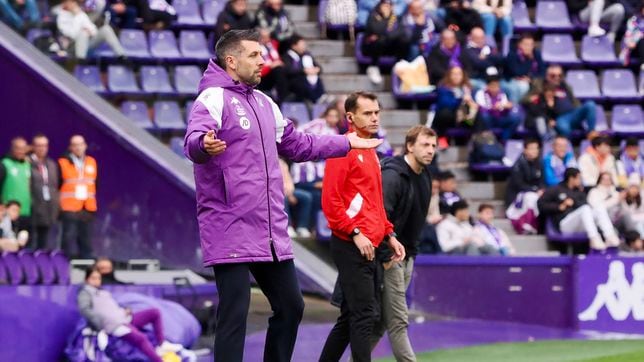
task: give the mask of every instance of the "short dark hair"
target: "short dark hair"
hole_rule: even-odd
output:
[[[288,44],[289,48],[298,43],[300,41],[305,39],[301,36],[297,34],[293,34],[288,40]]]
[[[430,128],[424,125],[417,125],[408,130],[405,139],[405,153],[407,153],[407,146],[415,144],[419,135],[422,134],[428,137],[437,137],[436,132]]]
[[[91,275],[95,272],[99,274],[100,276],[100,273],[98,269],[97,269],[95,265],[91,265],[93,266],[90,266],[85,269],[85,279],[83,280],[88,280]]]
[[[625,146],[627,147],[638,146],[639,148],[639,140],[635,137],[630,137],[626,139]]]
[[[374,101],[378,101],[377,95],[373,93],[365,91],[357,91],[350,94],[345,101],[345,112],[355,112],[358,106],[357,103],[359,98],[366,98]]]
[[[450,212],[452,215],[456,215],[456,213],[460,210],[467,209],[470,207],[469,206],[466,200],[462,199],[453,203],[450,208]]]
[[[580,173],[579,169],[575,168],[567,168],[564,173],[564,182],[568,182],[570,178],[577,177]]]
[[[446,180],[455,178],[455,177],[454,173],[448,170],[444,170],[446,171],[442,171],[438,173],[437,179],[440,181],[444,181]]]
[[[540,145],[540,141],[536,138],[532,137],[529,137],[524,140],[524,148],[525,150],[528,146],[528,145],[536,143],[536,144]]]
[[[10,200],[5,203],[5,207],[8,208],[15,205],[16,206],[21,207],[21,203],[19,201],[15,200]]]
[[[220,37],[215,46],[215,51],[217,63],[223,68],[225,69],[225,57],[234,53],[241,53],[241,42],[245,40],[259,42],[260,38],[260,35],[258,31],[254,29],[248,29],[244,30],[229,30]]]
[[[530,33],[522,33],[519,38],[518,42],[520,42],[526,39],[530,39],[533,40],[535,39],[533,35]]]
[[[493,205],[487,203],[483,203],[479,205],[478,210],[479,213],[487,209],[491,209],[494,210],[494,209]]]
[[[635,230],[629,230],[624,233],[624,238],[627,245],[630,245],[635,241],[642,238],[639,232]]]
[[[593,148],[595,148],[602,144],[606,144],[610,146],[610,138],[607,136],[603,135],[599,135],[591,140],[591,144]]]

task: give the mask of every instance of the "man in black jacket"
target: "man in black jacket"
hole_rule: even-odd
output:
[[[251,29],[253,26],[253,21],[248,13],[247,0],[229,0],[224,9],[218,16],[216,26],[215,33],[218,39],[226,32],[230,30],[240,30]]]
[[[540,153],[539,141],[532,138],[524,140],[524,148],[523,153],[514,164],[511,170],[507,185],[505,199],[505,205],[510,208],[506,213],[508,217],[513,223],[517,232],[524,234],[532,234],[537,232],[537,224],[536,219],[539,215],[537,204],[538,199],[542,195],[544,187],[544,178]],[[530,216],[526,220],[524,216],[531,213],[534,217]]]
[[[585,232],[588,236],[591,248],[597,250],[604,250],[606,246],[617,247],[620,242],[605,208],[591,208],[586,201],[586,195],[583,191],[580,170],[573,168],[568,168],[564,173],[564,182],[547,189],[538,202],[538,207],[545,216],[551,218],[555,226],[563,233]],[[606,243],[604,243],[597,227],[602,231]]]
[[[396,361],[416,361],[415,356],[407,335],[408,313],[405,295],[411,279],[415,257],[418,253],[419,238],[424,225],[430,202],[432,183],[427,166],[431,163],[436,149],[437,141],[436,133],[427,127],[420,125],[412,128],[407,132],[405,143],[406,151],[405,155],[384,159],[382,163],[382,172],[384,204],[388,219],[393,223],[395,232],[406,250],[406,259],[398,263],[391,263],[387,254],[389,248],[379,247],[379,258],[384,266],[384,270],[381,320],[374,329],[373,347],[387,330]]]
[[[427,59],[428,68],[430,79],[430,83],[434,85],[438,85],[444,77],[448,70],[455,66],[459,66],[463,69],[464,73],[469,74],[471,70],[470,62],[465,50],[458,41],[455,31],[450,29],[446,29],[441,32],[440,38],[440,42],[433,47],[430,52]]]

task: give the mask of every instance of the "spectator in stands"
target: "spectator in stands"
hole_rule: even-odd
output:
[[[423,6],[428,15],[432,20],[436,28],[439,32],[445,29],[446,26],[444,21],[445,13],[445,9],[439,6],[440,4],[440,0],[422,0]]]
[[[81,8],[86,12],[90,19],[95,25],[100,26],[108,20],[113,26],[120,28],[136,28],[137,9],[135,6],[131,5],[129,0],[127,4],[124,0],[86,0],[82,2]],[[109,17],[105,15],[109,13]]]
[[[301,189],[296,189],[287,164],[284,160],[280,159],[280,167],[284,186],[285,204],[285,208],[289,217],[289,225],[287,230],[290,238],[294,238],[298,237],[307,239],[311,237],[310,228],[311,213],[312,197],[311,193]],[[294,209],[298,211],[294,216]],[[296,228],[292,227],[295,223]]]
[[[98,172],[97,163],[94,158],[86,154],[87,146],[84,138],[79,135],[73,135],[70,140],[69,151],[62,157],[58,159],[61,176],[60,203],[62,227],[62,248],[66,255],[71,256],[73,246],[77,245],[80,258],[87,259],[92,258],[92,248],[91,241],[93,220],[97,209],[96,193],[97,189],[96,184]]]
[[[644,203],[642,202],[640,182],[636,178],[632,178],[629,183],[626,189],[626,194],[622,201],[621,206],[622,221],[617,225],[623,229],[621,230],[637,230],[644,238]]]
[[[531,79],[543,78],[545,71],[545,65],[542,59],[540,51],[535,48],[535,41],[533,35],[529,33],[523,33],[520,38],[516,47],[509,52],[506,58],[504,70],[505,81],[502,85],[511,101],[515,104],[527,93],[530,87]]]
[[[440,182],[439,190],[440,188],[439,199],[439,211],[441,215],[445,215],[450,213],[451,207],[454,203],[463,199],[459,192],[457,190],[457,183],[455,175],[450,171],[444,171],[438,174],[438,179]]]
[[[379,68],[379,63],[380,57],[389,55],[401,59],[407,57],[409,50],[409,39],[407,35],[405,27],[398,16],[394,13],[392,0],[381,0],[369,15],[366,26],[363,41],[361,45],[361,49],[363,54],[372,58],[372,62],[367,69],[367,74],[369,78],[373,83],[378,84],[382,83],[382,78]]]
[[[117,56],[125,59],[124,50],[112,27],[107,22],[98,28],[80,6],[77,0],[63,0],[60,10],[56,18],[58,30],[63,35],[71,40],[74,44],[74,53],[77,59],[85,59],[90,48],[94,48],[103,42],[107,43]]]
[[[11,140],[11,147],[9,153],[0,160],[0,202],[5,204],[10,201],[17,201],[20,206],[20,216],[16,222],[19,230],[31,230],[31,216],[32,200],[30,187],[31,171],[31,166],[27,157],[27,152],[29,147],[25,139],[21,137],[16,137]]]
[[[465,51],[468,59],[468,63],[472,66],[469,74],[471,83],[476,90],[484,88],[486,83],[486,78],[490,76],[499,75],[503,59],[496,46],[488,45],[483,29],[479,27],[475,27],[471,31],[468,37]]]
[[[479,107],[479,115],[482,125],[485,129],[502,128],[501,140],[505,142],[513,136],[520,122],[518,115],[512,112],[513,104],[508,99],[506,94],[501,90],[500,83],[500,78],[497,76],[490,76],[488,79],[487,87],[478,91],[475,96],[475,100]]]
[[[162,362],[162,356],[169,352],[179,352],[184,348],[180,345],[171,343],[165,340],[161,315],[158,309],[153,308],[134,312],[128,308],[121,308],[113,297],[111,293],[101,288],[102,282],[100,273],[95,267],[91,267],[86,270],[85,277],[85,283],[78,292],[77,299],[77,304],[81,314],[92,328],[97,331],[103,330],[110,335],[124,340],[137,348],[153,362]],[[155,347],[142,330],[147,324],[152,324],[157,344]]]
[[[29,28],[38,25],[41,20],[40,12],[38,8],[36,0],[0,0],[0,19],[16,30],[24,32]]]
[[[630,230],[624,233],[624,237],[625,243],[621,245],[621,250],[625,252],[640,253],[644,252],[644,243],[643,238],[640,233],[634,230]]]
[[[381,0],[357,0],[358,10],[358,16],[357,21],[358,25],[362,26],[366,26],[369,17],[372,12],[379,4]],[[396,16],[400,17],[404,14],[407,7],[407,0],[392,0],[393,11]]]
[[[432,126],[440,136],[444,136],[449,128],[460,127],[472,127],[476,119],[478,111],[478,106],[473,98],[471,85],[467,76],[461,67],[456,66],[449,69],[442,81],[440,82],[437,90],[436,113]],[[446,138],[439,142],[440,148],[445,148]]]
[[[291,96],[298,101],[307,101],[315,103],[325,92],[323,83],[320,76],[321,72],[321,68],[308,50],[306,41],[300,35],[293,35],[289,41],[289,49],[283,56],[284,67]]]
[[[588,35],[592,37],[599,37],[605,35],[614,43],[616,34],[622,25],[625,13],[624,6],[617,0],[567,0],[567,2],[570,14],[578,16],[581,21],[589,23],[588,31]],[[611,23],[608,34],[600,26],[600,21]]]
[[[279,53],[279,45],[277,41],[270,38],[270,31],[266,29],[260,29],[260,45],[262,49],[262,56],[264,60],[264,64],[261,71],[261,81],[257,88],[273,98],[277,104],[281,104],[287,98],[289,91],[289,85],[284,64]],[[272,89],[276,90],[276,95],[273,95]]]
[[[435,178],[433,173],[432,176],[432,192],[425,224],[420,238],[419,251],[422,254],[438,254],[441,250],[436,231],[436,227],[443,219],[443,215],[441,215],[439,204],[440,202],[440,185],[441,183],[438,179],[438,174]]]
[[[625,33],[623,39],[622,49],[620,53],[620,58],[625,66],[632,66],[637,69],[637,68],[644,69],[644,2],[641,2],[636,13],[627,20]]]
[[[469,59],[466,55],[456,37],[456,33],[450,29],[445,29],[440,36],[440,42],[433,47],[428,57],[427,61],[430,79],[430,84],[438,84],[445,76],[450,68],[459,67],[469,74],[470,66]]]
[[[597,250],[603,250],[607,247],[617,247],[620,243],[608,214],[604,208],[593,208],[586,203],[586,195],[583,191],[579,169],[570,168],[565,171],[563,182],[546,190],[538,202],[539,208],[545,216],[551,218],[553,223],[561,232],[566,234],[580,232],[585,232],[590,240],[590,248]],[[602,237],[599,233],[598,226],[601,231],[606,242],[602,241]]]
[[[617,224],[621,215],[621,201],[625,199],[626,193],[625,191],[618,191],[614,183],[611,174],[603,171],[599,176],[596,186],[589,191],[587,201],[590,206],[595,209],[602,208],[606,210],[612,222]]]
[[[435,30],[435,25],[424,9],[422,0],[412,0],[409,4],[406,13],[403,18],[403,23],[409,36],[410,46],[410,50],[407,58],[410,62],[417,57],[425,53],[433,34]]]
[[[544,184],[542,162],[539,156],[540,151],[539,146],[539,141],[535,139],[526,139],[524,142],[524,148],[523,153],[517,160],[513,166],[508,180],[505,197],[505,204],[508,209],[506,213],[518,233],[535,233],[537,226],[537,218],[540,214],[537,205],[538,198],[543,194]]]
[[[147,30],[164,29],[171,25],[177,18],[176,9],[165,0],[131,0],[130,4],[136,7],[138,15],[143,19],[143,27]]]
[[[444,220],[439,223],[437,227],[437,232],[438,238],[441,248],[444,253],[456,255],[492,255],[500,253],[493,247],[484,243],[483,239],[475,231],[470,221],[469,204],[464,200],[460,200],[452,204],[450,214],[446,216]]]
[[[473,0],[472,5],[473,8],[478,11],[481,17],[486,34],[491,37],[494,37],[497,30],[498,29],[502,37],[511,37],[513,34],[513,25],[511,16],[512,8],[512,0]]]
[[[574,154],[569,146],[569,142],[567,138],[563,136],[556,136],[552,143],[552,149],[543,159],[543,167],[545,186],[553,186],[563,181],[564,172],[568,168],[576,168],[578,167],[576,159]]]
[[[457,34],[459,41],[463,42],[472,29],[476,27],[483,27],[483,23],[480,14],[475,10],[470,7],[470,2],[467,0],[441,0],[446,10],[445,19],[446,26]]]
[[[0,251],[16,251],[25,246],[28,240],[28,231],[18,229],[17,219],[19,219],[21,207],[19,201],[12,200],[4,204],[0,204]]]
[[[496,250],[500,255],[511,255],[515,254],[515,249],[505,231],[496,227],[493,223],[494,217],[494,207],[490,204],[482,203],[478,209],[478,221],[474,227],[474,234],[481,238],[486,245]]]
[[[638,183],[644,185],[644,161],[640,152],[639,141],[636,137],[629,137],[626,141],[624,148],[617,163],[618,185],[625,188],[630,179],[640,180]]]
[[[30,156],[31,162],[31,188],[32,210],[32,246],[36,249],[44,249],[48,248],[49,233],[51,227],[57,223],[59,212],[59,190],[60,186],[58,177],[59,171],[57,162],[48,157],[49,140],[44,134],[37,134],[32,141],[32,148],[33,152]]]
[[[229,0],[224,8],[218,16],[215,30],[215,34],[218,39],[222,35],[229,30],[241,30],[253,28],[253,22],[248,11],[247,0]]]
[[[599,179],[599,177],[602,172],[606,172],[610,174],[614,185],[617,184],[617,180],[616,163],[615,158],[611,152],[610,139],[608,136],[601,135],[591,139],[591,145],[585,150],[583,152],[579,158],[579,168],[584,187],[594,187]]]
[[[96,259],[94,266],[98,271],[101,275],[102,284],[105,285],[111,284],[124,285],[130,283],[123,282],[117,279],[114,273],[114,267],[113,263],[109,258],[105,257],[100,257]]]
[[[280,44],[285,43],[294,35],[294,26],[290,18],[288,13],[284,8],[282,0],[265,0],[257,11],[255,18],[256,23],[259,28],[269,29],[272,38],[277,40]]]

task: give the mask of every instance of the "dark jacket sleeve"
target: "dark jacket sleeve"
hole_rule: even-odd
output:
[[[282,60],[284,64],[284,68],[288,77],[299,76],[305,75],[303,68],[297,67],[295,64],[295,60],[288,55],[289,54],[284,54]]]
[[[395,169],[386,169],[382,171],[383,192],[384,200],[384,205],[388,220],[394,222],[398,218],[397,211],[400,209],[398,204],[403,194],[402,189],[403,183],[399,174]]]
[[[542,58],[541,53],[539,50],[535,49],[534,51],[534,55],[538,65],[538,71],[536,75],[537,77],[541,78],[545,77],[546,65]]]
[[[427,60],[429,75],[431,79],[431,83],[434,84],[438,83],[440,81],[447,71],[447,68],[445,60],[439,47],[435,46],[431,51],[429,55]]]
[[[504,72],[505,78],[509,80],[521,74],[521,67],[518,56],[516,51],[511,51],[508,55],[505,61],[505,65]]]
[[[559,206],[561,202],[558,198],[559,191],[559,187],[555,186],[547,189],[542,196],[538,199],[538,207],[540,211],[547,216],[551,216],[560,213]]]
[[[518,191],[522,192],[527,191],[534,191],[539,188],[532,184],[527,180],[527,176],[530,171],[529,166],[526,161],[522,158],[513,168],[510,176],[514,181]]]

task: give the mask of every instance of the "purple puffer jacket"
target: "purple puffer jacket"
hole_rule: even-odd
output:
[[[278,107],[269,97],[247,85],[235,81],[221,68],[211,61],[199,85],[199,95],[191,111],[184,143],[184,154],[194,162],[198,218],[204,266],[227,263],[264,262],[273,260],[271,244],[279,261],[293,258],[291,242],[287,233],[288,218],[284,210],[283,182],[278,161],[278,154],[297,162],[344,156],[351,148],[345,136],[317,136],[297,132],[289,120],[284,119]],[[214,130],[217,138],[226,141],[227,148],[222,154],[212,157],[203,151],[203,136],[210,129]]]

